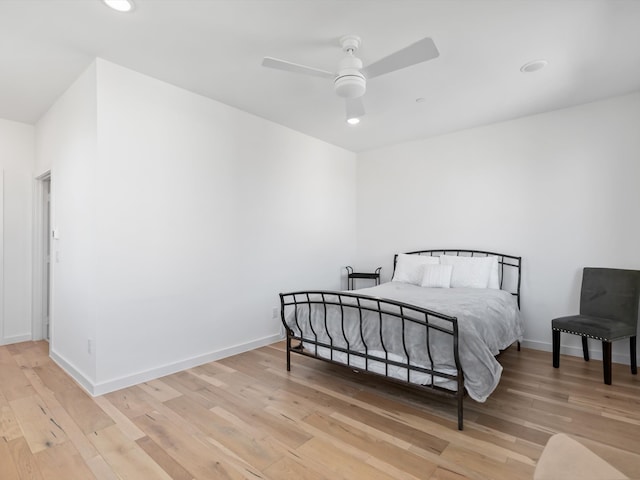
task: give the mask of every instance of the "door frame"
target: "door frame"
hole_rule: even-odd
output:
[[[45,199],[45,182],[49,181],[49,187],[51,192],[51,170],[35,178],[34,197],[33,247],[32,282],[32,341],[46,339],[45,310],[45,299],[48,299],[49,309],[49,338],[51,337],[52,327],[52,304],[51,300],[53,263],[50,258],[49,276],[48,283],[46,276],[46,248],[45,235],[50,236],[52,221],[52,199],[50,194],[49,203],[49,231],[45,232],[45,222],[46,218],[44,205]],[[49,289],[48,295],[45,296],[47,284]],[[51,241],[49,237],[49,249],[51,253]]]
[[[3,345],[5,340],[4,333],[4,258],[4,185],[4,169],[0,167],[0,345]]]

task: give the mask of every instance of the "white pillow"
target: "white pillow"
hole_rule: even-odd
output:
[[[441,264],[437,265],[425,265],[421,285],[422,287],[439,288],[450,288],[451,277],[453,269],[453,265],[444,265]]]
[[[487,288],[492,289],[500,289],[499,267],[498,258],[496,257],[488,257],[494,260],[491,266],[490,275],[488,284]]]
[[[422,280],[425,265],[436,265],[440,263],[438,256],[433,256],[414,254],[398,254],[395,270],[392,281],[408,283],[416,285],[420,285]]]
[[[442,255],[439,262],[444,265],[452,265],[453,269],[450,286],[453,288],[496,288],[494,287],[489,287],[490,277],[493,281],[492,285],[499,283],[497,275],[497,257],[474,257],[460,256]],[[495,269],[496,278],[492,278],[492,273]]]

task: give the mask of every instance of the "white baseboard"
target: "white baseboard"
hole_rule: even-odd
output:
[[[227,357],[248,351],[280,341],[282,337],[278,333],[242,344],[225,348],[155,368],[106,381],[97,383],[92,382],[72,365],[54,352],[50,354],[53,360],[71,376],[83,388],[92,396],[98,396],[178,372]]]
[[[49,357],[70,376],[88,393],[93,396],[94,385],[91,380],[71,363],[54,351],[50,343]]]
[[[189,358],[181,361],[107,381],[98,383],[94,383],[69,362],[52,350],[50,352],[51,358],[64,370],[88,393],[93,396],[98,396],[168,375],[194,367],[281,341],[284,337],[279,333],[241,344]],[[521,343],[522,347],[543,351],[552,352],[552,343],[524,339]],[[575,347],[561,346],[561,354],[583,357],[581,346]],[[616,363],[629,364],[629,355],[613,354],[612,361]],[[589,353],[594,360],[602,360],[602,350],[591,349]],[[28,338],[10,343],[32,340],[29,335]]]
[[[24,334],[22,335],[17,335],[9,337],[0,338],[0,345],[7,345],[11,344],[24,342],[33,340],[31,334]]]
[[[523,347],[543,351],[552,352],[552,344],[547,342],[534,341],[530,340],[524,340],[520,343]],[[581,345],[579,346],[567,346],[561,345],[560,352],[561,354],[579,357],[583,357],[583,353]],[[612,363],[619,363],[628,365],[630,362],[629,354],[612,353]],[[602,350],[593,348],[590,344],[589,353],[590,358],[596,360],[602,360]],[[596,341],[593,339],[592,343]],[[628,342],[627,344],[627,351],[628,349]]]

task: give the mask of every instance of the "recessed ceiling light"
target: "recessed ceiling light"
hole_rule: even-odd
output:
[[[102,0],[106,5],[115,10],[121,12],[131,12],[134,8],[134,4],[132,0]]]
[[[426,101],[426,98],[422,97],[418,97],[420,98],[416,98],[415,102],[418,103],[422,103]]]
[[[350,125],[356,125],[360,123],[360,119],[356,117],[352,117],[354,118],[347,118],[347,123]]]
[[[536,60],[525,63],[520,69],[521,72],[526,73],[531,73],[539,70],[545,67],[548,63],[548,61],[546,60],[540,59],[542,60]]]

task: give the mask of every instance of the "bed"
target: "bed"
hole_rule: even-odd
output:
[[[477,250],[444,249],[440,250],[422,250],[395,255],[393,280],[374,287],[351,291],[299,291],[281,294],[281,319],[286,331],[286,350],[287,370],[291,369],[291,354],[294,353],[349,367],[354,370],[380,376],[427,391],[453,396],[457,402],[458,429],[463,430],[463,403],[465,392],[475,401],[484,402],[497,386],[503,369],[495,357],[515,342],[519,348],[524,326],[519,314],[521,273],[521,257]]]

